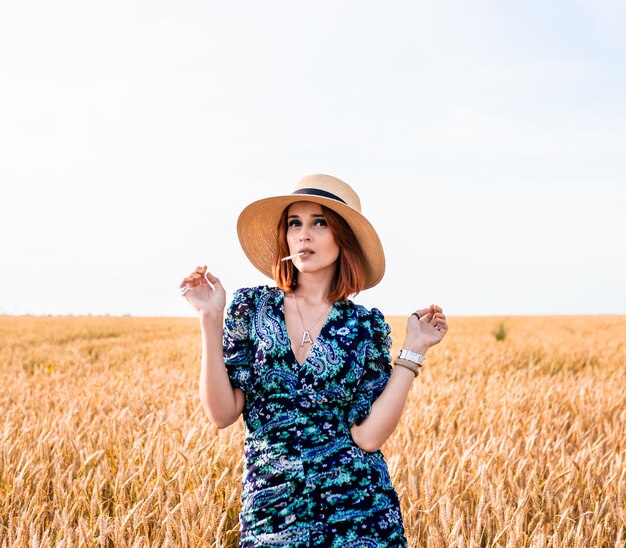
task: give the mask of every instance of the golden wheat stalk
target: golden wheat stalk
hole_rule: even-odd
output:
[[[243,431],[242,422],[219,432],[203,417],[197,396],[199,340],[197,323],[190,319],[84,318],[0,318],[0,546],[237,546]],[[414,386],[398,429],[383,448],[399,495],[410,546],[511,546],[554,547],[625,546],[626,536],[626,317],[452,318],[445,343],[429,352],[428,362]],[[399,343],[404,327],[402,318],[389,319]]]

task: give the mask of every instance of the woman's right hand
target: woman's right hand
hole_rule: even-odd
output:
[[[207,271],[207,265],[195,268],[195,271],[183,280],[180,285],[181,293],[199,314],[221,315],[226,305],[225,291],[218,278],[214,277],[211,273]]]

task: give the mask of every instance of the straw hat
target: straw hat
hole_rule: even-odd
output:
[[[385,268],[385,261],[383,247],[375,230],[368,220],[361,214],[361,205],[358,195],[348,184],[330,175],[314,174],[305,177],[296,184],[292,194],[272,197],[256,201],[246,207],[240,215],[237,224],[237,230],[240,243],[247,257],[256,268],[268,277],[272,278],[272,268],[277,246],[277,229],[284,209],[295,202],[306,201],[317,203],[329,208],[341,216],[351,228],[359,243],[365,258],[365,289],[375,286],[382,279]]]

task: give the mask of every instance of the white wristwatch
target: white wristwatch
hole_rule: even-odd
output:
[[[421,366],[423,365],[425,358],[424,356],[418,353],[405,349],[401,349],[399,354],[399,358],[408,360]]]

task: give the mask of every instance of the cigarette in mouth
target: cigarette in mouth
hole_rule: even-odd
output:
[[[304,254],[305,253],[301,252],[293,255],[288,256],[281,259],[281,261],[285,261],[290,260],[294,258],[298,257]]]

